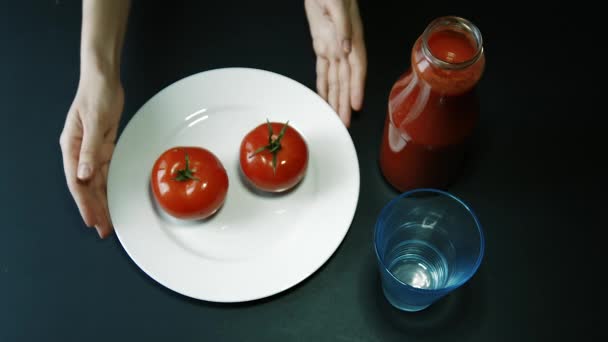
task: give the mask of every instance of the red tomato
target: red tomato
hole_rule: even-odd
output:
[[[268,123],[260,125],[248,133],[242,141],[240,148],[240,165],[242,173],[249,182],[259,190],[270,192],[279,192],[287,190],[293,187],[301,181],[306,172],[308,161],[308,150],[304,139],[297,131],[286,123]]]
[[[153,166],[151,177],[151,185],[155,199],[165,211],[176,218],[185,219],[201,219],[209,217],[219,209],[224,202],[228,188],[228,176],[220,160],[212,153],[205,149],[197,147],[174,147],[161,154]]]

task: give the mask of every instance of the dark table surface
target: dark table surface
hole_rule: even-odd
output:
[[[552,8],[534,12],[515,5],[490,2],[482,7],[462,2],[362,1],[361,8],[365,29],[369,63],[364,110],[356,115],[349,130],[357,150],[360,165],[361,185],[357,210],[347,236],[330,260],[311,277],[286,292],[255,302],[227,305],[192,300],[159,285],[132,262],[115,235],[103,241],[84,225],[65,184],[58,138],[79,77],[80,1],[4,1],[0,7],[0,101],[3,113],[1,122],[0,213],[3,221],[0,242],[0,341],[405,341],[409,340],[492,341],[551,340],[566,337],[589,339],[600,334],[605,297],[601,292],[601,247],[597,232],[604,230],[602,193],[605,170],[599,165],[606,157],[600,120],[606,114],[601,85],[596,76],[603,72],[598,59],[603,57],[590,36],[594,28],[575,21],[568,8]],[[376,163],[389,90],[398,75],[409,66],[409,52],[415,39],[433,18],[449,14],[464,16],[478,25],[483,35],[488,66],[480,85],[482,114],[472,158],[464,176],[448,189],[468,202],[478,214],[486,233],[486,255],[478,272],[470,282],[425,311],[413,314],[395,311],[382,297],[370,236],[380,208],[397,193],[385,184]],[[302,1],[260,1],[138,2],[133,4],[124,51],[122,79],[127,93],[122,128],[139,108],[160,89],[186,76],[209,69],[235,66],[261,68],[282,74],[315,89],[315,61]]]

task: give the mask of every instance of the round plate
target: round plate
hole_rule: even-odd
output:
[[[288,289],[305,279],[325,263],[337,249],[349,229],[357,205],[360,179],[357,156],[350,135],[330,106],[312,91],[294,80],[268,71],[243,68],[226,68],[199,73],[181,80],[165,88],[143,105],[130,121],[120,136],[111,161],[108,180],[108,196],[109,208],[117,236],[129,256],[149,276],[166,287],[187,296],[212,302],[240,302],[264,298]],[[229,189],[223,208],[207,220],[189,222],[172,219],[157,206],[149,188],[151,169],[157,157],[171,146],[199,146],[210,149],[222,162],[229,176]],[[246,133],[267,120],[281,122],[287,122],[304,136],[309,148],[309,165],[303,181],[291,191],[276,195],[260,193],[251,189],[242,178],[239,168],[239,146]]]

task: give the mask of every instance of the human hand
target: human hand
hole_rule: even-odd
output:
[[[85,224],[89,227],[95,227],[101,239],[107,237],[113,230],[108,208],[106,188],[109,163],[114,149],[118,126],[124,103],[124,91],[118,76],[110,76],[110,73],[102,73],[94,71],[84,71],[81,76],[77,92],[67,115],[64,127],[60,137],[60,142],[63,158],[63,165],[68,187],[78,207]]]
[[[356,0],[305,0],[305,7],[313,42],[313,47],[317,57],[316,67],[317,79],[317,92],[336,110],[344,124],[349,127],[351,118],[351,109],[360,110],[362,106],[367,65],[366,51],[365,47],[362,22]]]

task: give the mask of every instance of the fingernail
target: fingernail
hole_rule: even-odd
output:
[[[103,239],[104,237],[101,229],[96,225],[95,226],[95,227],[99,236],[99,237]]]
[[[344,39],[342,43],[343,48],[346,53],[350,53],[351,51],[351,40],[349,39]]]
[[[89,177],[91,174],[91,168],[88,164],[84,163],[79,165],[78,170],[77,176],[81,179],[85,179]]]

